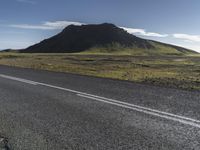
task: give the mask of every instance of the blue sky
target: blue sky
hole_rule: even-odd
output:
[[[116,24],[117,26],[122,27],[129,32],[136,35],[144,38],[151,39],[174,44],[182,46],[196,50],[200,52],[200,0],[0,0],[0,49],[13,48],[24,48],[30,45],[38,42],[45,38],[47,38],[61,31],[66,25],[73,24],[81,25],[79,24],[102,23],[107,22]]]

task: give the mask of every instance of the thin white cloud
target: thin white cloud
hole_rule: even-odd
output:
[[[179,39],[181,39],[185,41],[196,42],[200,42],[200,35],[196,35],[182,34],[173,34],[173,37]]]
[[[30,29],[47,30],[54,30],[63,29],[68,26],[71,25],[81,25],[85,24],[80,22],[64,21],[57,21],[51,22],[47,21],[49,22],[44,22],[44,23],[39,25],[23,24],[18,24],[10,25],[10,27],[25,29]],[[153,32],[147,32],[143,29],[138,29],[122,27],[121,28],[132,34],[138,34],[143,36],[156,37],[166,37],[169,35],[165,34],[161,34]]]
[[[16,0],[17,2],[26,3],[32,4],[36,4],[36,1],[30,0]]]
[[[54,28],[47,26],[40,25],[36,25],[22,24],[13,24],[15,25],[10,25],[10,27],[18,28],[25,29],[33,29],[46,30],[50,30],[54,29]]]
[[[52,30],[63,29],[68,26],[71,25],[80,25],[84,24],[79,22],[63,21],[56,21],[54,22],[46,22],[40,25],[36,25],[24,24],[18,24],[10,25],[10,27],[25,29],[31,29],[46,30]]]
[[[66,27],[66,26],[73,25],[78,25],[79,26],[85,24],[83,23],[78,22],[64,21],[57,21],[53,22],[45,22],[44,25],[45,26],[51,27],[55,29],[62,29]]]
[[[146,32],[146,30],[144,29],[137,29],[133,28],[121,27],[121,28],[125,30],[129,33],[132,34],[136,34],[144,36],[155,37],[168,37],[168,34],[163,34],[152,32]]]

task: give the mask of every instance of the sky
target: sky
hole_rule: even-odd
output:
[[[15,49],[25,48],[42,40],[52,36],[60,32],[65,27],[71,24],[81,25],[82,24],[87,24],[112,23],[126,30],[130,33],[146,39],[151,39],[192,49],[200,52],[200,0],[0,0],[0,49],[6,49],[10,48]]]

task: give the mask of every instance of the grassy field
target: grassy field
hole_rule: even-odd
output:
[[[200,90],[200,55],[186,56],[141,56],[119,55],[115,54],[111,55],[101,54],[89,54],[85,53],[79,54],[40,54],[6,53],[0,53],[0,64],[12,66],[16,66],[21,67],[38,69],[55,71],[62,72],[67,72],[79,74],[95,76],[99,77],[112,78],[116,79],[127,80],[141,83],[145,83],[162,86],[180,88],[192,90]]]

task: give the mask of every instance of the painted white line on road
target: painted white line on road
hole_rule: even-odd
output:
[[[125,102],[116,100],[103,97],[89,94],[82,94],[85,95],[99,99],[107,100],[108,101],[120,104],[125,105],[136,108],[147,111],[149,111],[160,114],[173,117],[176,118],[182,119],[190,121],[197,123],[199,123],[200,125],[200,121],[198,120],[193,119],[186,117],[177,115],[170,113],[165,112],[153,109],[141,106],[132,104],[130,103]]]
[[[146,110],[140,109],[136,107],[132,107],[127,105],[124,105],[122,104],[109,101],[97,98],[84,95],[78,94],[77,94],[78,96],[90,99],[101,102],[106,103],[117,106],[124,108],[125,108],[139,112],[140,112],[150,115],[155,116],[166,119],[182,123],[183,124],[190,125],[194,127],[200,128],[200,124],[196,123],[200,121],[196,120],[195,121],[195,122],[188,120],[183,119],[175,117],[162,114]]]
[[[36,82],[24,79],[13,77],[1,74],[0,73],[0,77],[8,79],[17,81],[27,83],[28,84],[37,85],[37,83]]]
[[[117,106],[119,106],[125,108],[126,108],[140,112],[142,112],[151,115],[166,119],[171,120],[185,124],[200,128],[200,121],[198,120],[182,116],[177,115],[170,113],[165,112],[149,108],[140,106],[125,102],[108,98],[103,97],[86,93],[74,90],[61,87],[48,84],[34,81],[24,79],[10,76],[6,75],[0,74],[0,77],[4,78],[21,82],[34,85],[39,85],[48,87],[64,91],[74,93],[81,97],[83,97],[94,100]]]

